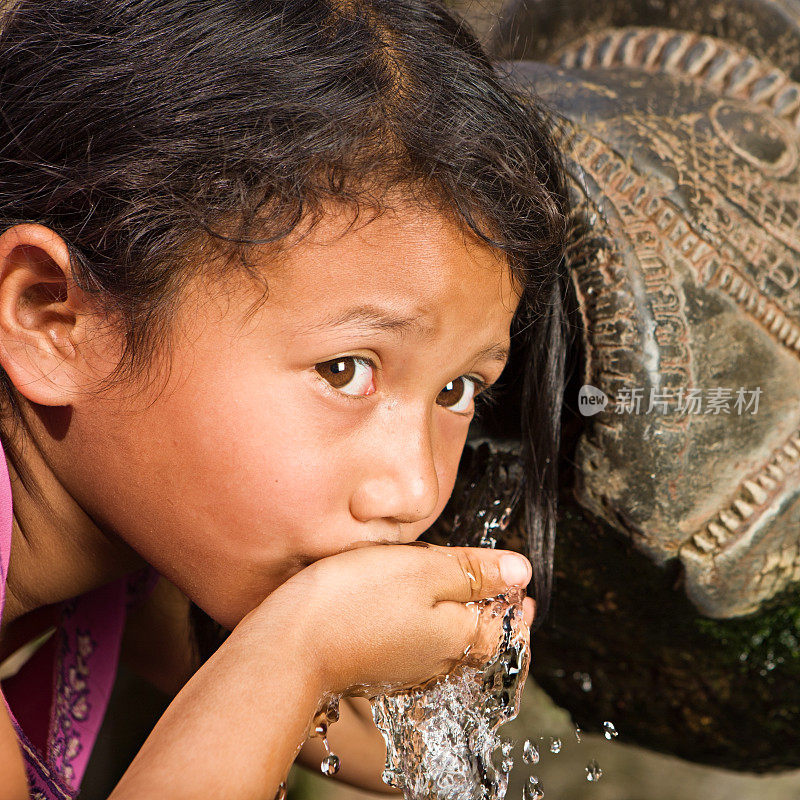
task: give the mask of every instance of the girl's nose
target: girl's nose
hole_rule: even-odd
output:
[[[429,415],[421,413],[417,415],[394,413],[382,421],[380,433],[373,431],[374,436],[367,439],[370,443],[362,465],[361,473],[350,500],[350,512],[355,519],[365,522],[376,519],[382,519],[397,523],[413,523],[431,516],[435,511],[439,498],[439,484],[433,450]]]

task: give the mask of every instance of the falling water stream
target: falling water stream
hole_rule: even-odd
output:
[[[499,628],[498,640],[493,654],[482,667],[463,665],[427,686],[409,691],[376,697],[371,700],[374,719],[386,742],[388,755],[382,778],[386,783],[403,791],[406,800],[502,800],[506,793],[509,773],[513,765],[509,743],[501,743],[497,728],[517,715],[530,659],[529,632],[522,616],[522,590],[517,590],[478,604],[478,626]],[[496,763],[498,748],[500,764]]]

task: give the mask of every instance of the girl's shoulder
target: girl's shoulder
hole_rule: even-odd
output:
[[[3,609],[5,604],[6,588],[6,581],[9,567],[12,535],[13,517],[11,484],[4,450],[0,442],[0,620],[2,620]]]
[[[2,775],[2,800],[25,800],[29,798],[28,783],[16,732],[0,692],[0,775]]]

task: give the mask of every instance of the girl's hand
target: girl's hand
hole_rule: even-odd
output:
[[[477,614],[464,603],[497,595],[513,585],[526,586],[532,574],[529,562],[517,554],[487,549],[372,545],[322,559],[293,576],[244,617],[224,643],[178,692],[111,795],[109,800],[138,800],[144,796],[172,800],[203,800],[221,797],[249,799],[273,797],[309,733],[320,703],[332,694],[381,692],[388,688],[421,683],[451,668],[475,640]],[[533,616],[530,603],[525,612],[529,622]]]
[[[495,596],[514,586],[527,586],[533,572],[529,561],[518,553],[483,548],[434,546],[416,542],[411,545],[378,545],[364,546],[321,559],[290,578],[251,614],[281,614],[282,609],[298,622],[308,647],[308,658],[316,663],[321,688],[326,692],[372,695],[403,686],[416,685],[448,671],[464,657],[465,649],[476,644],[477,610],[464,604]],[[527,624],[533,619],[533,601],[526,597],[524,609]]]

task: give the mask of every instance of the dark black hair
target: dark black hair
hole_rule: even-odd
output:
[[[380,210],[391,188],[453,214],[467,230],[503,252],[525,291],[514,325],[514,339],[528,358],[522,402],[522,438],[527,471],[526,515],[539,618],[549,604],[555,515],[555,476],[564,358],[562,302],[566,191],[551,120],[535,98],[517,89],[489,61],[469,27],[434,0],[17,0],[5,16],[0,42],[0,227],[34,221],[55,230],[67,243],[76,282],[121,324],[127,344],[115,378],[142,373],[156,353],[168,349],[171,316],[186,278],[202,270],[240,269],[265,282],[247,258],[252,244],[278,244],[304,220],[318,219],[329,200]],[[14,420],[21,418],[18,394],[4,372],[0,378]]]

